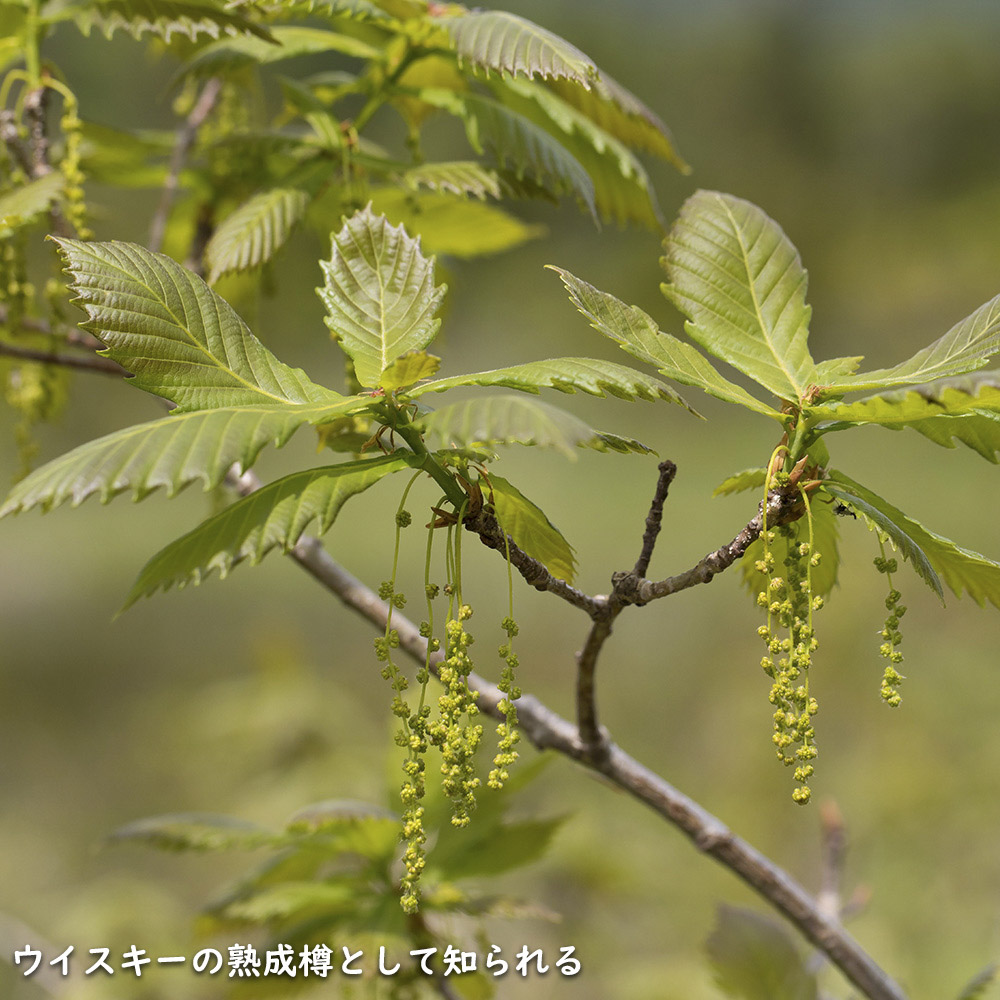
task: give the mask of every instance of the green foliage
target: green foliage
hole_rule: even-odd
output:
[[[435,317],[447,288],[434,285],[434,260],[421,254],[418,240],[408,237],[402,227],[395,228],[366,209],[352,217],[334,237],[332,259],[321,263],[326,285],[318,291],[327,309],[326,322],[336,340],[353,362],[357,379],[366,387],[382,386],[381,375],[399,358],[410,351],[422,351],[435,337],[441,321]]]
[[[727,996],[740,1000],[816,1000],[818,993],[816,978],[810,972],[790,937],[781,926],[750,911],[732,907],[720,907],[715,928],[707,943],[708,954],[717,985]]]

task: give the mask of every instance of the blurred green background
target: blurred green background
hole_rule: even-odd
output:
[[[276,827],[301,804],[334,797],[390,803],[389,691],[378,677],[368,630],[283,558],[141,604],[111,621],[144,559],[204,515],[209,501],[194,489],[179,497],[20,517],[0,524],[0,911],[62,948],[134,944],[160,954],[191,952],[194,913],[248,863],[246,857],[170,857],[101,843],[113,828],[144,815],[183,811],[228,813]],[[810,272],[813,356],[865,354],[873,368],[908,356],[1000,291],[1000,10],[990,3],[849,2],[519,2],[507,6],[573,41],[665,118],[694,171],[689,178],[651,167],[666,218],[695,187],[718,188],[757,202],[787,230]],[[815,800],[835,799],[850,829],[845,893],[864,886],[872,898],[849,928],[916,999],[949,997],[1000,952],[1000,684],[996,676],[1000,615],[951,597],[945,610],[906,567],[898,577],[905,601],[903,707],[891,712],[878,699],[883,581],[870,565],[878,547],[862,524],[844,519],[841,586],[819,617],[814,689],[821,705]],[[774,762],[755,608],[732,571],[712,584],[622,616],[599,673],[602,720],[625,748],[701,802],[811,888],[818,888],[819,810],[792,804],[790,776]],[[501,982],[500,996],[694,1000],[718,997],[702,952],[719,901],[759,907],[744,888],[654,816],[565,761],[553,761],[523,800],[524,813],[571,814],[548,859],[503,885],[563,917],[489,926],[498,944],[575,945],[585,969],[577,978]],[[555,263],[647,310],[675,334],[682,324],[659,294],[659,235],[596,229],[567,205],[524,209],[548,234],[519,252],[479,262],[446,262],[451,301],[440,345],[448,374],[569,353],[624,360],[577,315],[545,263]],[[751,496],[711,500],[711,489],[729,473],[764,462],[775,442],[773,426],[693,395],[706,423],[670,406],[570,397],[557,401],[600,428],[637,436],[679,465],[651,574],[677,573],[731,537],[756,509]],[[653,459],[582,453],[578,462],[512,449],[499,469],[539,503],[576,546],[583,589],[606,591],[611,572],[634,563],[655,478]],[[999,472],[969,450],[944,451],[916,435],[868,429],[830,440],[836,465],[937,531],[1000,558]],[[84,116],[123,126],[169,125],[171,60],[125,38],[84,40],[67,29],[49,49],[80,94]],[[263,300],[254,330],[282,358],[335,385],[342,369],[322,323],[314,261],[329,248],[302,237],[276,265],[277,297]],[[523,688],[570,713],[573,661],[587,622],[555,598],[517,586]],[[39,430],[42,460],[127,423],[160,415],[156,402],[112,380],[79,378],[61,424]],[[389,574],[394,489],[386,484],[346,509],[326,543],[346,567],[374,584]],[[481,671],[492,676],[507,583],[503,563],[466,545]],[[93,997],[197,996],[198,985],[169,971],[139,981],[122,975],[89,986]],[[96,223],[99,238],[145,239],[154,191],[109,205]],[[312,458],[306,435],[260,466],[267,476]],[[10,410],[2,411],[0,478],[8,482],[17,466]],[[0,965],[0,993],[28,1000],[43,994]],[[418,589],[423,541],[411,537],[405,580]]]

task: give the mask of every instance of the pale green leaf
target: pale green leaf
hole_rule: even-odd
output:
[[[755,205],[723,193],[700,191],[688,199],[664,243],[665,257],[661,260],[669,282],[661,287],[666,295],[689,320],[685,328],[693,340],[783,399],[801,400],[815,380],[815,367],[806,343],[811,310],[805,301],[807,276],[797,252],[780,227]]]
[[[448,17],[442,21],[461,60],[485,72],[511,76],[566,78],[588,86],[597,74],[596,66],[583,52],[553,33],[520,16],[504,11],[475,11],[456,17]]]
[[[571,80],[557,79],[547,81],[546,85],[595,124],[633,149],[652,153],[671,163],[686,174],[690,169],[677,152],[672,135],[660,118],[633,94],[604,72],[600,71],[588,89]]]
[[[235,9],[217,0],[69,0],[69,2],[52,4],[46,10],[46,21],[51,22],[72,19],[84,35],[88,35],[95,27],[108,38],[121,29],[137,38],[149,32],[170,42],[173,35],[183,35],[193,40],[204,34],[217,39],[222,34],[251,34],[263,39],[271,37],[265,29]]]
[[[429,866],[449,881],[473,878],[490,878],[533,863],[545,855],[567,817],[558,817],[551,819],[541,819],[486,825],[471,824],[469,828],[458,829],[449,824],[443,827],[429,859]]]
[[[840,472],[830,472],[823,485],[824,489],[862,515],[895,545],[912,564],[920,576],[943,598],[941,578],[959,598],[965,591],[982,607],[987,600],[1000,609],[1000,564],[971,550],[959,546],[950,540],[927,529],[878,496]]]
[[[253,335],[235,311],[197,276],[168,257],[129,243],[89,243],[58,239],[59,250],[73,279],[76,301],[89,315],[83,326],[108,346],[104,353],[134,375],[131,384],[175,403],[177,413],[204,408],[278,404],[336,403],[344,397],[310,381],[303,372],[280,363]]]
[[[172,131],[143,130],[132,132],[84,120],[82,130],[83,145],[82,154],[82,167],[88,179],[123,187],[159,187],[164,183],[168,172],[168,159],[176,138]],[[186,174],[182,171],[181,182],[185,182]]]
[[[226,218],[215,231],[205,250],[205,258],[210,272],[209,279],[213,283],[222,275],[230,271],[254,268],[270,260],[285,243],[296,225],[305,214],[309,199],[305,191],[292,188],[275,188],[256,195]]]
[[[423,164],[409,169],[402,174],[401,179],[404,186],[413,190],[423,187],[428,189],[460,195],[469,195],[483,200],[488,195],[498,200],[502,195],[501,180],[497,171],[483,166],[476,161],[450,161]]]
[[[42,176],[0,196],[0,238],[8,238],[15,229],[32,221],[51,207],[61,196],[65,179],[60,171],[52,171]]]
[[[359,902],[357,886],[348,881],[336,882],[311,880],[307,881],[286,881],[254,892],[246,897],[233,900],[225,905],[220,912],[227,920],[245,922],[254,926],[276,921],[328,920],[337,915],[357,913]]]
[[[400,356],[412,350],[422,350],[433,340],[441,322],[435,316],[446,291],[446,285],[434,286],[434,259],[422,255],[419,238],[410,238],[402,227],[392,227],[384,216],[375,216],[369,207],[353,215],[333,237],[332,258],[320,263],[326,279],[324,287],[317,290],[327,310],[325,320],[341,347],[354,363],[357,378],[363,387],[379,386],[382,373]]]
[[[403,388],[407,388],[422,380],[427,379],[434,375],[440,366],[441,358],[423,351],[412,351],[398,358],[383,372],[380,383],[383,389],[390,392]]]
[[[831,384],[831,389],[846,392],[881,389],[897,385],[929,382],[936,379],[965,374],[980,368],[1000,350],[1000,295],[982,306],[936,341],[920,351],[911,358],[893,367],[836,379]]]
[[[582,447],[602,451],[650,453],[651,449],[636,441],[597,431],[572,414],[534,399],[516,395],[501,395],[469,400],[439,408],[420,418],[419,425],[429,439],[429,445],[435,448],[476,448],[518,444],[554,449],[571,459],[576,459],[576,449]]]
[[[817,1000],[818,984],[785,928],[768,919],[745,909],[723,906],[718,911],[717,923],[706,945],[716,984],[727,996],[740,1000]]]
[[[837,583],[839,568],[839,519],[831,503],[818,498],[814,495],[811,501],[813,524],[813,551],[821,556],[819,566],[808,566],[812,594],[826,597]],[[741,560],[742,579],[752,597],[767,589],[769,578],[757,570],[755,564],[764,557],[763,541],[759,537],[747,550]],[[803,517],[794,523],[796,532],[789,540],[778,533],[771,547],[779,573],[783,572],[784,563],[790,549],[810,540],[807,519]],[[753,473],[759,473],[759,487],[763,495],[763,470],[748,470],[743,475],[749,479],[754,478]],[[716,491],[716,495],[720,493],[724,482]],[[737,492],[735,487],[727,492]],[[747,485],[738,488],[752,488]]]
[[[361,40],[339,32],[312,27],[278,26],[271,29],[271,40],[248,36],[220,40],[203,48],[188,61],[183,71],[205,77],[235,71],[251,66],[269,64],[295,57],[333,52],[365,60],[377,59],[382,55],[381,50]]]
[[[489,480],[495,512],[500,526],[521,549],[544,565],[554,577],[573,583],[576,562],[572,547],[542,511],[512,484],[498,476],[491,474]]]
[[[543,227],[526,223],[495,206],[442,193],[424,192],[412,194],[398,187],[387,187],[371,191],[372,209],[383,214],[393,223],[420,235],[422,244],[428,252],[466,259],[507,251],[539,237],[546,232]]]
[[[848,403],[832,403],[809,408],[805,411],[807,419],[825,433],[863,424],[872,424],[898,430],[908,426],[940,445],[953,448],[958,440],[996,464],[1000,444],[1000,373],[991,371],[944,379],[900,390],[892,390],[876,394]]]
[[[545,129],[573,156],[588,173],[594,188],[594,204],[600,218],[622,225],[633,222],[655,229],[663,229],[663,222],[644,167],[626,145],[594,123],[581,112],[541,83],[529,80],[511,80],[493,87],[497,97],[507,107]]]
[[[286,552],[295,545],[312,521],[318,521],[317,534],[325,533],[333,523],[344,503],[389,474],[414,465],[418,461],[413,455],[403,454],[356,461],[298,472],[264,486],[215,515],[153,556],[141,571],[124,604],[126,609],[140,598],[173,587],[199,583],[216,569],[223,578],[237,565],[245,560],[254,566],[276,546]]]
[[[763,467],[747,469],[726,478],[713,490],[713,497],[738,493],[753,489],[758,489],[762,491],[765,483],[766,471]]]
[[[294,14],[312,14],[336,18],[347,17],[356,19],[388,22],[392,20],[392,16],[370,0],[282,0],[281,13],[286,16]]]
[[[372,401],[351,396],[338,405],[325,404],[233,407],[176,414],[113,433],[78,447],[33,472],[14,487],[0,510],[1,516],[39,506],[46,511],[69,501],[75,506],[96,492],[104,504],[122,492],[131,491],[135,500],[141,499],[160,486],[172,496],[195,480],[202,480],[206,490],[216,487],[234,463],[244,470],[250,468],[263,447],[271,443],[280,448],[303,423],[318,424],[339,414],[363,411]]]
[[[587,318],[594,329],[613,340],[629,354],[658,368],[661,374],[682,384],[697,387],[711,395],[778,419],[780,415],[777,411],[756,399],[741,387],[725,380],[693,346],[661,331],[651,317],[638,307],[626,305],[611,294],[601,291],[563,269],[549,265],[561,278],[576,308]]]
[[[168,851],[196,851],[215,852],[234,849],[249,850],[271,845],[275,838],[268,830],[250,822],[229,816],[198,813],[178,813],[140,819],[117,828],[107,838],[112,842],[133,842]]]
[[[817,385],[825,390],[825,394],[831,391],[830,384],[838,381],[839,377],[853,374],[863,359],[863,356],[852,356],[825,360],[816,364],[814,380]]]
[[[544,387],[568,393],[579,391],[596,396],[609,395],[628,400],[642,399],[647,401],[662,400],[687,405],[675,391],[658,379],[622,365],[590,358],[560,358],[533,362],[527,364],[441,379],[422,385],[409,393],[412,397],[460,386],[500,386],[537,394]]]
[[[470,144],[479,153],[484,152],[484,144],[491,148],[499,163],[511,165],[517,178],[529,177],[552,194],[573,194],[596,219],[594,183],[587,171],[557,138],[529,118],[490,98],[474,94],[427,88],[415,94],[422,100],[462,118]]]

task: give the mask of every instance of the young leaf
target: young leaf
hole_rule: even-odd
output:
[[[960,375],[979,369],[1000,350],[1000,295],[982,306],[936,341],[907,360],[893,367],[834,379],[830,386],[833,391],[845,392],[881,389],[896,385],[922,383],[945,377]]]
[[[317,290],[327,309],[326,323],[354,364],[357,377],[363,387],[379,386],[382,373],[400,356],[412,350],[423,350],[433,339],[441,322],[435,316],[446,291],[446,285],[434,286],[434,260],[421,254],[420,240],[409,237],[402,227],[393,228],[383,216],[375,216],[368,207],[352,216],[333,238],[332,258],[320,263],[326,279],[324,287]]]
[[[371,400],[348,397],[339,405],[320,404],[221,408],[173,415],[113,433],[80,446],[40,468],[16,484],[0,509],[0,517],[38,506],[45,512],[69,500],[75,506],[96,492],[103,503],[130,489],[136,501],[163,485],[171,497],[198,478],[208,490],[218,485],[234,462],[244,470],[250,468],[265,445],[272,443],[280,448],[303,423],[319,423],[338,414],[361,411],[371,405]]]
[[[745,470],[729,477],[720,483],[713,491],[713,497],[733,494],[752,489],[763,489],[766,477],[766,469],[757,467]]]
[[[594,183],[582,165],[553,135],[526,117],[492,99],[470,93],[457,94],[452,91],[427,88],[417,92],[421,100],[454,114],[463,120],[470,145],[479,153],[484,152],[484,144],[489,145],[500,164],[511,164],[518,179],[529,176],[540,185],[554,194],[566,193],[575,196],[596,219]]]
[[[441,358],[423,351],[413,351],[403,355],[395,360],[382,374],[381,385],[388,392],[408,388],[421,380],[429,378],[435,374],[440,366]]]
[[[540,83],[529,80],[507,81],[494,88],[498,97],[505,105],[548,131],[586,170],[593,184],[595,208],[602,219],[613,221],[619,225],[634,222],[656,229],[663,229],[663,222],[644,168],[625,144],[605,131],[551,90]]]
[[[733,365],[782,399],[801,400],[815,379],[815,367],[806,343],[811,310],[805,301],[807,275],[796,250],[779,226],[755,205],[729,195],[701,190],[686,201],[664,244],[665,255],[661,261],[669,281],[661,290],[689,320],[685,327],[690,337],[715,356]]]
[[[818,993],[817,979],[810,972],[787,932],[773,921],[744,909],[724,906],[719,908],[717,923],[706,945],[717,986],[729,997],[747,1000],[816,1000]]]
[[[419,424],[437,448],[470,448],[518,444],[556,449],[571,460],[577,458],[575,449],[582,447],[603,451],[650,453],[651,449],[636,441],[596,431],[570,413],[537,400],[513,395],[500,395],[464,401],[437,409],[420,419]]]
[[[33,221],[38,216],[49,209],[53,202],[57,201],[61,195],[65,179],[61,172],[54,170],[42,176],[0,196],[0,238],[6,239],[19,227]]]
[[[178,813],[140,819],[117,828],[107,837],[112,843],[137,842],[162,850],[178,852],[185,851],[216,852],[231,849],[250,850],[271,845],[276,837],[266,829],[250,822],[229,816],[197,813]]]
[[[965,986],[956,1000],[983,1000],[989,987],[995,982],[1000,974],[1000,965],[991,963],[970,980]]]
[[[286,242],[294,228],[304,215],[310,198],[305,191],[292,188],[275,188],[256,195],[226,218],[215,231],[205,250],[205,259],[210,272],[209,281],[213,283],[225,273],[250,269],[269,261]]]
[[[482,200],[488,195],[498,200],[502,195],[501,181],[497,171],[485,167],[476,161],[453,161],[423,164],[409,169],[400,177],[404,186],[414,190],[423,187],[436,191],[452,193],[458,195],[470,195]]]
[[[954,447],[954,440],[960,441],[995,463],[1000,446],[1000,372],[985,372],[940,380],[902,390],[894,390],[872,395],[850,403],[834,403],[806,409],[807,418],[826,433],[862,424],[873,424],[896,430],[909,426],[941,446]]]
[[[539,508],[510,483],[498,476],[491,474],[489,481],[497,519],[502,528],[521,549],[544,565],[553,576],[572,584],[576,561],[572,548],[559,531]]]
[[[393,223],[420,234],[422,245],[430,252],[464,259],[503,252],[543,235],[545,231],[543,227],[526,223],[496,206],[453,196],[445,193],[426,192],[410,193],[397,187],[386,187],[373,190],[371,194],[372,209],[383,214]]]
[[[95,26],[109,39],[117,30],[124,30],[137,39],[149,32],[169,42],[174,34],[184,35],[195,41],[202,33],[217,39],[221,33],[234,34],[251,34],[263,39],[271,38],[268,31],[230,6],[214,0],[73,0],[45,19],[50,22],[72,19],[84,35],[88,36]]]
[[[286,552],[294,546],[311,522],[318,519],[318,534],[328,531],[345,502],[389,474],[419,463],[415,456],[395,454],[299,472],[282,478],[263,487],[210,518],[190,532],[162,549],[143,568],[127,598],[123,610],[143,596],[150,596],[157,591],[199,583],[215,569],[224,578],[235,565],[247,559],[254,566],[276,546]]]
[[[526,19],[505,11],[473,11],[457,17],[449,17],[441,21],[450,36],[460,60],[486,72],[510,76],[522,75],[527,77],[566,78],[588,87],[597,75],[597,68],[588,56],[567,41]]]
[[[84,326],[108,346],[104,353],[133,374],[131,384],[176,403],[175,413],[206,408],[277,404],[336,403],[344,397],[309,380],[303,372],[280,363],[253,335],[237,313],[198,277],[168,257],[129,243],[85,243],[73,240],[56,239],[67,270],[72,274],[76,301],[89,314]]]
[[[450,825],[443,826],[429,860],[429,865],[448,881],[472,878],[489,878],[532,863],[544,856],[567,817],[557,817],[552,819],[526,820],[493,824],[473,824],[469,830],[460,830]]]
[[[822,488],[848,505],[893,542],[911,562],[917,572],[944,601],[940,577],[958,597],[965,591],[981,606],[988,600],[1000,609],[1000,565],[976,552],[963,548],[946,538],[928,530],[881,498],[842,473],[831,471]]]
[[[576,308],[587,318],[594,329],[613,340],[629,354],[658,368],[660,373],[685,385],[697,387],[714,396],[780,420],[779,412],[757,400],[741,387],[724,379],[693,346],[661,331],[650,316],[638,307],[626,305],[611,294],[601,291],[562,268],[547,265],[559,274]]]
[[[439,392],[458,386],[500,386],[538,394],[541,388],[549,388],[568,393],[580,391],[597,396],[611,395],[628,400],[641,399],[651,401],[659,399],[680,404],[690,409],[676,392],[660,380],[630,368],[601,360],[582,358],[560,358],[533,362],[522,365],[441,379],[419,386],[408,394],[413,398],[429,392]]]

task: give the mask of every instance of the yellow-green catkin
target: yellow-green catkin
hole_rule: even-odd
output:
[[[813,594],[812,569],[820,564],[821,554],[814,550],[809,507],[806,499],[808,532],[804,535],[794,524],[763,531],[764,555],[755,568],[768,579],[767,589],[758,593],[757,604],[767,610],[767,622],[757,630],[768,649],[760,664],[772,682],[769,699],[774,709],[772,738],[778,759],[787,766],[794,767],[794,779],[798,783],[792,794],[794,801],[803,805],[811,799],[810,781],[817,752],[813,719],[818,710],[817,700],[809,694],[809,675],[813,654],[818,647],[813,626],[813,613],[823,606],[823,598]],[[778,538],[782,540],[785,553],[780,572],[776,563],[775,548]]]
[[[473,607],[463,602],[461,583],[461,529],[456,533],[449,529],[449,546],[451,550],[451,582],[446,589],[449,593],[449,612],[445,627],[445,656],[438,669],[438,677],[445,688],[438,700],[438,717],[428,727],[429,741],[440,749],[441,755],[442,788],[452,803],[451,824],[461,827],[469,824],[475,805],[475,792],[481,783],[475,769],[475,755],[482,737],[483,727],[474,721],[479,712],[475,694],[469,689],[468,678],[474,666],[468,651],[474,641],[465,624],[473,615]]]
[[[882,642],[879,649],[880,655],[888,661],[884,670],[880,691],[882,699],[891,707],[898,707],[902,699],[898,688],[905,678],[897,669],[903,660],[903,653],[897,648],[903,640],[899,628],[899,621],[906,613],[906,607],[899,604],[901,593],[893,587],[892,574],[898,571],[898,563],[895,558],[887,559],[880,539],[880,556],[875,558],[874,563],[879,572],[886,576],[889,588],[885,603],[887,614],[881,633]]]
[[[81,165],[82,122],[79,116],[77,99],[71,91],[63,90],[63,112],[60,124],[64,139],[64,151],[59,167],[64,179],[64,189],[65,217],[81,240],[91,239],[93,234],[86,224],[87,211],[83,186],[84,176]]]
[[[487,781],[489,787],[497,790],[501,789],[509,778],[509,768],[517,761],[518,754],[515,748],[520,738],[517,726],[517,712],[515,703],[522,693],[516,683],[516,670],[519,664],[518,657],[513,648],[513,641],[519,630],[513,614],[513,577],[509,547],[509,539],[505,531],[504,535],[507,560],[508,586],[508,614],[501,623],[508,640],[499,646],[498,653],[504,663],[498,687],[504,696],[498,706],[504,717],[497,727],[498,746]]]

